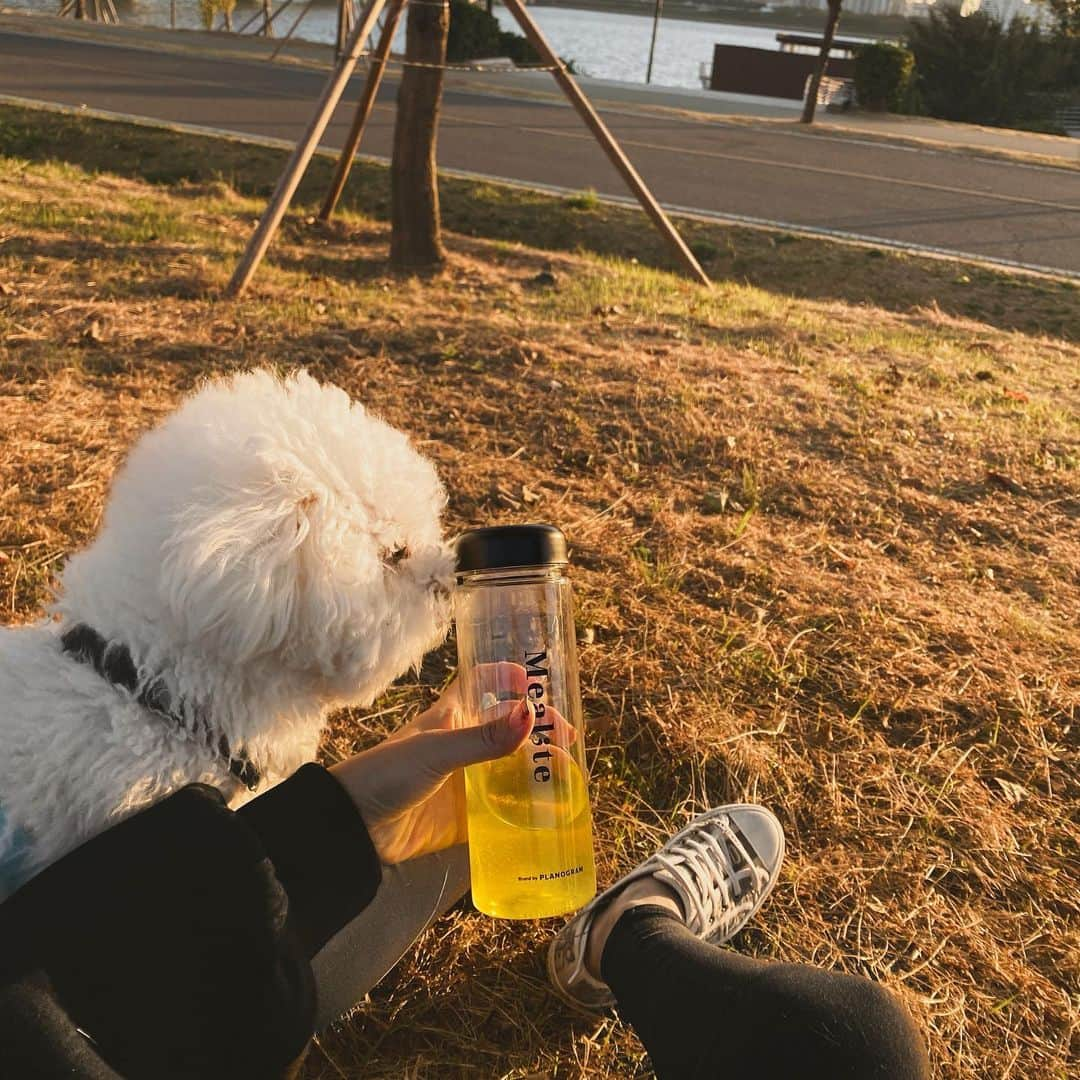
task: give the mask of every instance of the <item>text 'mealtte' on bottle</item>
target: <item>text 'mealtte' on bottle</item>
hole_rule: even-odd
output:
[[[508,757],[465,769],[472,890],[475,907],[491,916],[536,919],[577,910],[594,896],[596,885],[571,589],[567,574],[566,542],[562,532],[550,525],[518,525],[475,530],[460,537],[456,544],[458,584],[455,615],[463,703],[470,722],[479,723],[502,704],[527,698],[534,716],[531,736],[518,751]]]

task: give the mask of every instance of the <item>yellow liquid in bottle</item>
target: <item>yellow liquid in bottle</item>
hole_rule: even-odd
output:
[[[556,746],[539,747],[530,742],[510,757],[466,768],[467,809],[473,901],[478,910],[495,917],[528,919],[561,915],[577,910],[595,896],[596,882],[589,803],[585,776],[572,754]],[[537,782],[533,754],[542,749],[552,754],[544,760],[550,774],[548,782]]]

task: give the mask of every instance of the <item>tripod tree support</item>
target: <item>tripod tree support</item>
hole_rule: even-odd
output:
[[[338,0],[335,52],[335,60],[339,60],[343,54],[347,44],[348,33],[352,26],[353,13],[352,0]]]
[[[406,0],[388,0],[387,13],[379,43],[371,58],[369,71],[348,138],[337,160],[330,188],[326,196],[319,216],[321,220],[328,221],[334,212],[344,188],[360,145],[366,125],[374,106]]]
[[[278,183],[267,207],[227,287],[227,295],[238,296],[248,285],[266,252],[350,78],[386,0],[369,0],[367,7],[348,38],[344,54],[328,80],[308,128],[294,150]]]
[[[553,50],[528,12],[521,0],[502,0],[503,4],[514,16],[526,37],[540,56],[544,63],[551,66],[554,78],[590,130],[656,227],[669,243],[688,272],[704,285],[711,285],[711,281],[648,188],[611,133]]]
[[[268,58],[268,61],[273,61],[286,46],[299,26],[309,13],[314,3],[314,0],[309,0],[298,15],[284,36],[274,49]]]
[[[367,6],[348,39],[345,52],[324,88],[313,119],[289,160],[267,208],[240,261],[226,290],[228,295],[237,296],[247,287],[266,252],[350,78],[365,44],[387,0],[368,0]],[[547,41],[520,0],[502,0],[542,59],[551,69],[556,81],[661,234],[666,239],[689,274],[703,285],[711,285],[711,281],[610,132]]]

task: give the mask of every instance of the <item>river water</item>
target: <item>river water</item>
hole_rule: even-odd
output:
[[[644,83],[653,21],[645,16],[599,12],[558,7],[531,6],[529,10],[559,55],[574,62],[578,72],[598,78]],[[710,62],[714,43],[723,43],[776,49],[776,27],[758,27],[665,18],[659,27],[652,81],[658,85],[700,88],[699,66]],[[333,42],[336,31],[336,5],[333,0],[315,0],[293,36],[315,41]],[[113,0],[123,23],[169,26],[170,0]],[[177,26],[190,29],[201,28],[197,0],[176,0]],[[58,0],[2,0],[5,6],[47,12],[58,11]],[[280,37],[304,8],[304,0],[295,0],[273,23]],[[238,30],[259,7],[253,0],[240,0],[234,15],[234,25]],[[496,6],[495,13],[505,29],[517,30],[515,20],[505,9]],[[395,48],[404,48],[404,20],[399,43]],[[275,9],[283,0],[275,0]]]

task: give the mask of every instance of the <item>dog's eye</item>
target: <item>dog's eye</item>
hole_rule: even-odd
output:
[[[403,545],[395,548],[390,552],[386,560],[389,565],[396,565],[409,557],[410,551],[407,545]]]

